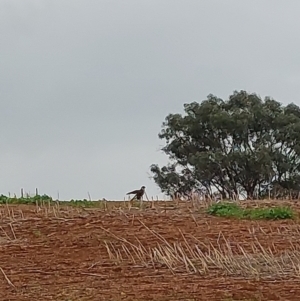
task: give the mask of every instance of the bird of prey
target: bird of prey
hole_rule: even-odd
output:
[[[141,189],[137,190],[133,190],[133,191],[127,193],[127,195],[134,194],[135,196],[131,199],[133,200],[136,196],[137,200],[141,200],[141,199],[145,192],[145,186],[142,186]]]

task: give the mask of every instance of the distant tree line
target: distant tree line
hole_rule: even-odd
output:
[[[177,194],[188,196],[195,193],[212,197],[216,192],[224,198],[236,198],[242,196],[249,199],[278,198],[299,198],[300,192],[300,108],[292,103],[285,106],[275,100],[268,97],[261,99],[257,94],[250,94],[244,91],[235,91],[227,100],[223,100],[213,95],[209,95],[202,103],[194,102],[184,105],[185,114],[169,114],[166,118],[159,135],[159,139],[164,139],[166,143],[162,150],[169,158],[169,164],[163,167],[153,164],[151,170],[155,183],[160,187],[161,191],[171,196]]]

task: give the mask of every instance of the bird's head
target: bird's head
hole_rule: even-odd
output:
[[[143,186],[141,188],[142,190],[146,190],[144,189],[147,187]]]

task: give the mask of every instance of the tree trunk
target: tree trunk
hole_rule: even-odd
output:
[[[247,195],[247,199],[249,200],[253,200],[254,192],[254,188],[252,187],[248,187],[246,190]]]

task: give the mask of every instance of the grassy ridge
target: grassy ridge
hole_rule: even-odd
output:
[[[231,217],[241,219],[265,219],[270,220],[285,219],[289,219],[294,218],[295,214],[291,208],[287,207],[280,206],[269,208],[243,208],[239,206],[235,203],[227,202],[219,202],[221,203],[211,204],[207,210],[208,214],[221,217]],[[102,200],[94,201],[85,199],[81,200],[58,201],[54,200],[49,196],[45,194],[41,195],[30,196],[28,195],[24,197],[15,197],[6,196],[2,194],[0,197],[0,204],[35,204],[33,205],[58,204],[64,206],[82,207],[89,208],[102,208],[106,207],[106,201]],[[136,206],[139,207],[141,203],[137,203]]]

